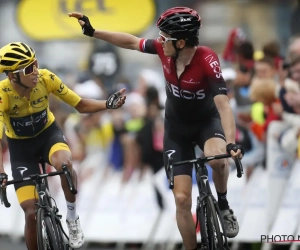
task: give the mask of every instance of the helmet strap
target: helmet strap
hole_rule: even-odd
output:
[[[18,72],[17,75],[17,80],[19,81],[15,82],[24,88],[27,89],[29,89],[29,87],[28,87],[22,83],[21,82],[20,76]]]
[[[179,53],[181,50],[185,48],[185,46],[182,48],[177,48],[176,46],[176,42],[178,42],[173,40],[172,43],[176,53],[175,56],[173,56],[174,59],[178,59]]]

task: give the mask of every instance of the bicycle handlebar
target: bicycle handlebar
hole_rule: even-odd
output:
[[[192,163],[204,163],[208,162],[212,160],[218,159],[229,158],[231,157],[231,154],[221,154],[219,155],[203,157],[192,159],[190,160],[180,161],[173,163],[173,158],[171,157],[168,158],[168,161],[167,170],[169,174],[169,182],[170,180],[169,188],[172,189],[174,188],[174,180],[173,167],[176,166]],[[241,162],[239,158],[235,158],[234,160],[237,171],[237,177],[240,178],[241,178],[244,172],[243,171],[243,167]]]
[[[34,174],[19,180],[13,180],[7,181],[5,187],[1,187],[2,183],[3,180],[0,181],[0,196],[1,204],[4,204],[6,208],[7,207],[10,207],[11,205],[8,201],[6,191],[6,186],[13,184],[19,183],[31,180],[35,180],[47,178],[49,176],[53,176],[65,174],[70,190],[73,194],[77,194],[77,190],[76,190],[73,182],[71,176],[69,169],[68,170],[67,165],[63,164],[62,169],[64,170],[60,171],[57,171],[44,174]]]

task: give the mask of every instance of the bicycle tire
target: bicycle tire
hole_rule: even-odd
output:
[[[37,233],[38,249],[41,250],[65,250],[65,246],[61,244],[61,240],[59,238],[58,225],[52,219],[50,215],[45,215],[45,210],[41,208],[39,208],[37,214]]]
[[[208,235],[209,249],[212,250],[223,250],[224,248],[224,242],[222,234],[220,230],[220,227],[221,223],[219,220],[219,216],[215,207],[215,205],[216,205],[211,196],[208,196],[206,200],[207,204],[207,223]]]
[[[208,247],[208,238],[207,225],[206,218],[207,218],[206,214],[207,208],[206,203],[202,201],[202,204],[198,206],[197,207],[197,214],[198,222],[200,226],[200,227],[201,245],[205,245],[203,246]],[[198,200],[199,204],[201,202],[199,197],[198,196]]]
[[[65,237],[68,237],[66,236],[65,236],[62,225],[59,218],[57,217],[56,216],[55,220],[58,236],[59,243],[62,248],[60,249],[64,250],[68,250],[73,248],[67,247],[67,245],[65,241]]]

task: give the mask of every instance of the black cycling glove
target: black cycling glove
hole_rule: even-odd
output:
[[[106,105],[107,109],[116,109],[118,108],[117,104],[120,99],[122,98],[121,93],[122,92],[118,91],[108,97],[107,102],[106,100]]]
[[[78,19],[81,20],[85,22],[85,23],[82,27],[82,31],[84,35],[88,36],[93,37],[93,35],[95,31],[95,30],[92,26],[90,22],[88,17],[84,15],[82,16],[84,17]]]
[[[234,144],[233,143],[229,143],[228,145],[227,143],[226,150],[230,155],[231,150],[234,150],[232,151],[237,152],[239,148],[241,150],[241,154],[244,155],[244,150],[243,146]]]

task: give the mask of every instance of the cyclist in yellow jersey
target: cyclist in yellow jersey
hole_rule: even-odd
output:
[[[62,164],[66,163],[72,175],[73,180],[76,186],[76,173],[72,167],[72,160],[71,153],[65,138],[61,130],[55,122],[55,118],[49,107],[49,97],[50,93],[55,95],[81,113],[91,113],[101,111],[107,109],[115,109],[120,107],[124,104],[126,97],[122,95],[126,89],[122,89],[112,95],[106,100],[83,99],[70,89],[53,73],[46,69],[39,69],[37,60],[35,56],[35,51],[29,46],[23,43],[17,42],[8,44],[0,49],[0,73],[6,73],[7,79],[0,82],[0,139],[2,140],[4,126],[8,142],[9,148],[12,174],[14,179],[20,179],[39,172],[39,159],[41,157],[58,171],[62,169]],[[25,239],[28,250],[37,250],[35,214],[35,198],[34,183],[29,181],[21,184],[16,184],[15,188],[20,205],[24,211],[25,215]],[[70,191],[66,179],[62,176],[61,181],[62,188],[65,195],[67,206],[67,213],[66,218],[69,231],[69,243],[72,248],[80,248],[84,242],[84,236],[81,229],[78,215],[76,212],[76,197]],[[0,142],[0,175],[7,177],[3,167],[1,141]]]

